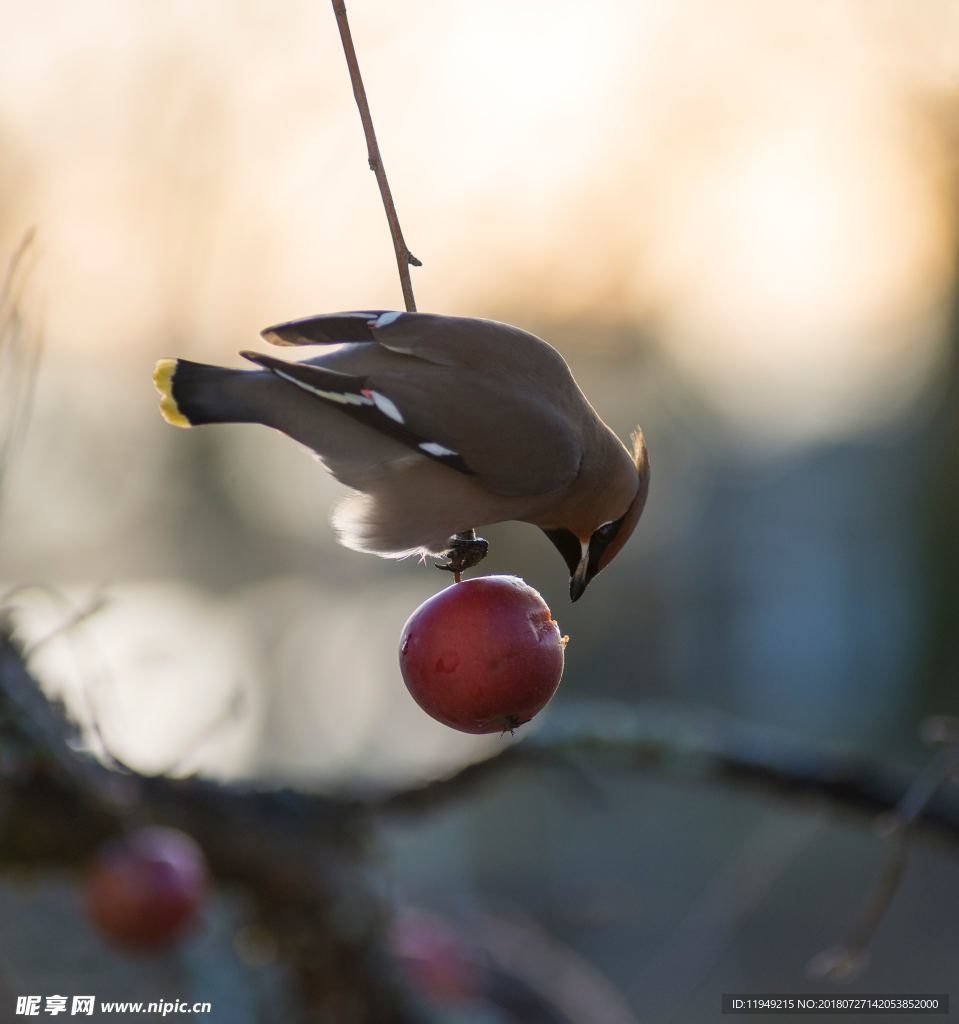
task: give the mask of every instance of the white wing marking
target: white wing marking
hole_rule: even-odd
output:
[[[377,328],[382,328],[388,326],[393,323],[399,318],[404,315],[400,310],[383,313],[372,322],[372,325]]]
[[[421,442],[418,447],[425,452],[438,457],[457,455],[458,453],[435,442]]]
[[[373,399],[361,394],[334,391],[321,389],[308,384],[281,370],[274,369],[274,373],[301,388],[322,398],[341,404],[364,405],[375,405]]]
[[[403,424],[405,420],[402,414],[394,402],[386,396],[376,391],[369,390],[364,392],[373,402],[378,410],[391,419],[398,423]]]

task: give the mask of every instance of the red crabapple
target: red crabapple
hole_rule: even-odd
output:
[[[88,912],[101,933],[116,946],[125,950],[145,952],[156,951],[171,945],[191,928],[205,897],[207,888],[207,872],[202,851],[190,836],[171,828],[147,827],[105,845],[96,855],[86,882],[86,892]]]
[[[405,683],[415,701],[430,716],[452,728],[471,733],[503,732],[529,721],[546,705],[557,689],[563,670],[565,641],[540,594],[518,577],[486,576],[455,583],[424,602],[410,617],[401,634],[400,665]]]

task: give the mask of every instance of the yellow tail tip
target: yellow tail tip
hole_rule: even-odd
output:
[[[192,425],[185,415],[181,412],[173,396],[173,380],[178,360],[167,358],[157,361],[153,374],[153,382],[160,396],[160,412],[168,424],[186,429]]]

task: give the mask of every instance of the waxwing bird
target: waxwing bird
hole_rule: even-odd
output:
[[[214,423],[259,423],[276,429],[313,450],[329,471],[352,491],[334,512],[333,524],[341,543],[352,549],[397,558],[411,554],[447,556],[446,567],[459,571],[484,557],[487,542],[475,537],[474,528],[517,519],[540,527],[563,556],[570,573],[570,595],[574,602],[621,549],[641,517],[648,491],[649,463],[641,430],[633,433],[631,452],[598,416],[577,385],[563,357],[546,342],[515,327],[488,320],[417,313],[366,311],[325,315],[281,324],[261,332],[270,343],[287,346],[325,346],[322,354],[298,363],[244,350],[258,370],[227,369],[178,359],[161,359],[153,375],[166,421],[182,427]]]

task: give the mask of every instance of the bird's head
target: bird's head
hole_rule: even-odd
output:
[[[649,488],[649,461],[642,431],[637,429],[632,436],[633,447],[632,458],[634,468],[630,482],[633,489],[622,512],[622,501],[612,511],[613,518],[608,518],[610,508],[605,508],[600,521],[596,522],[597,515],[585,528],[544,528],[545,533],[562,555],[570,571],[570,596],[573,603],[581,597],[591,580],[612,561],[632,534],[643,512]]]

